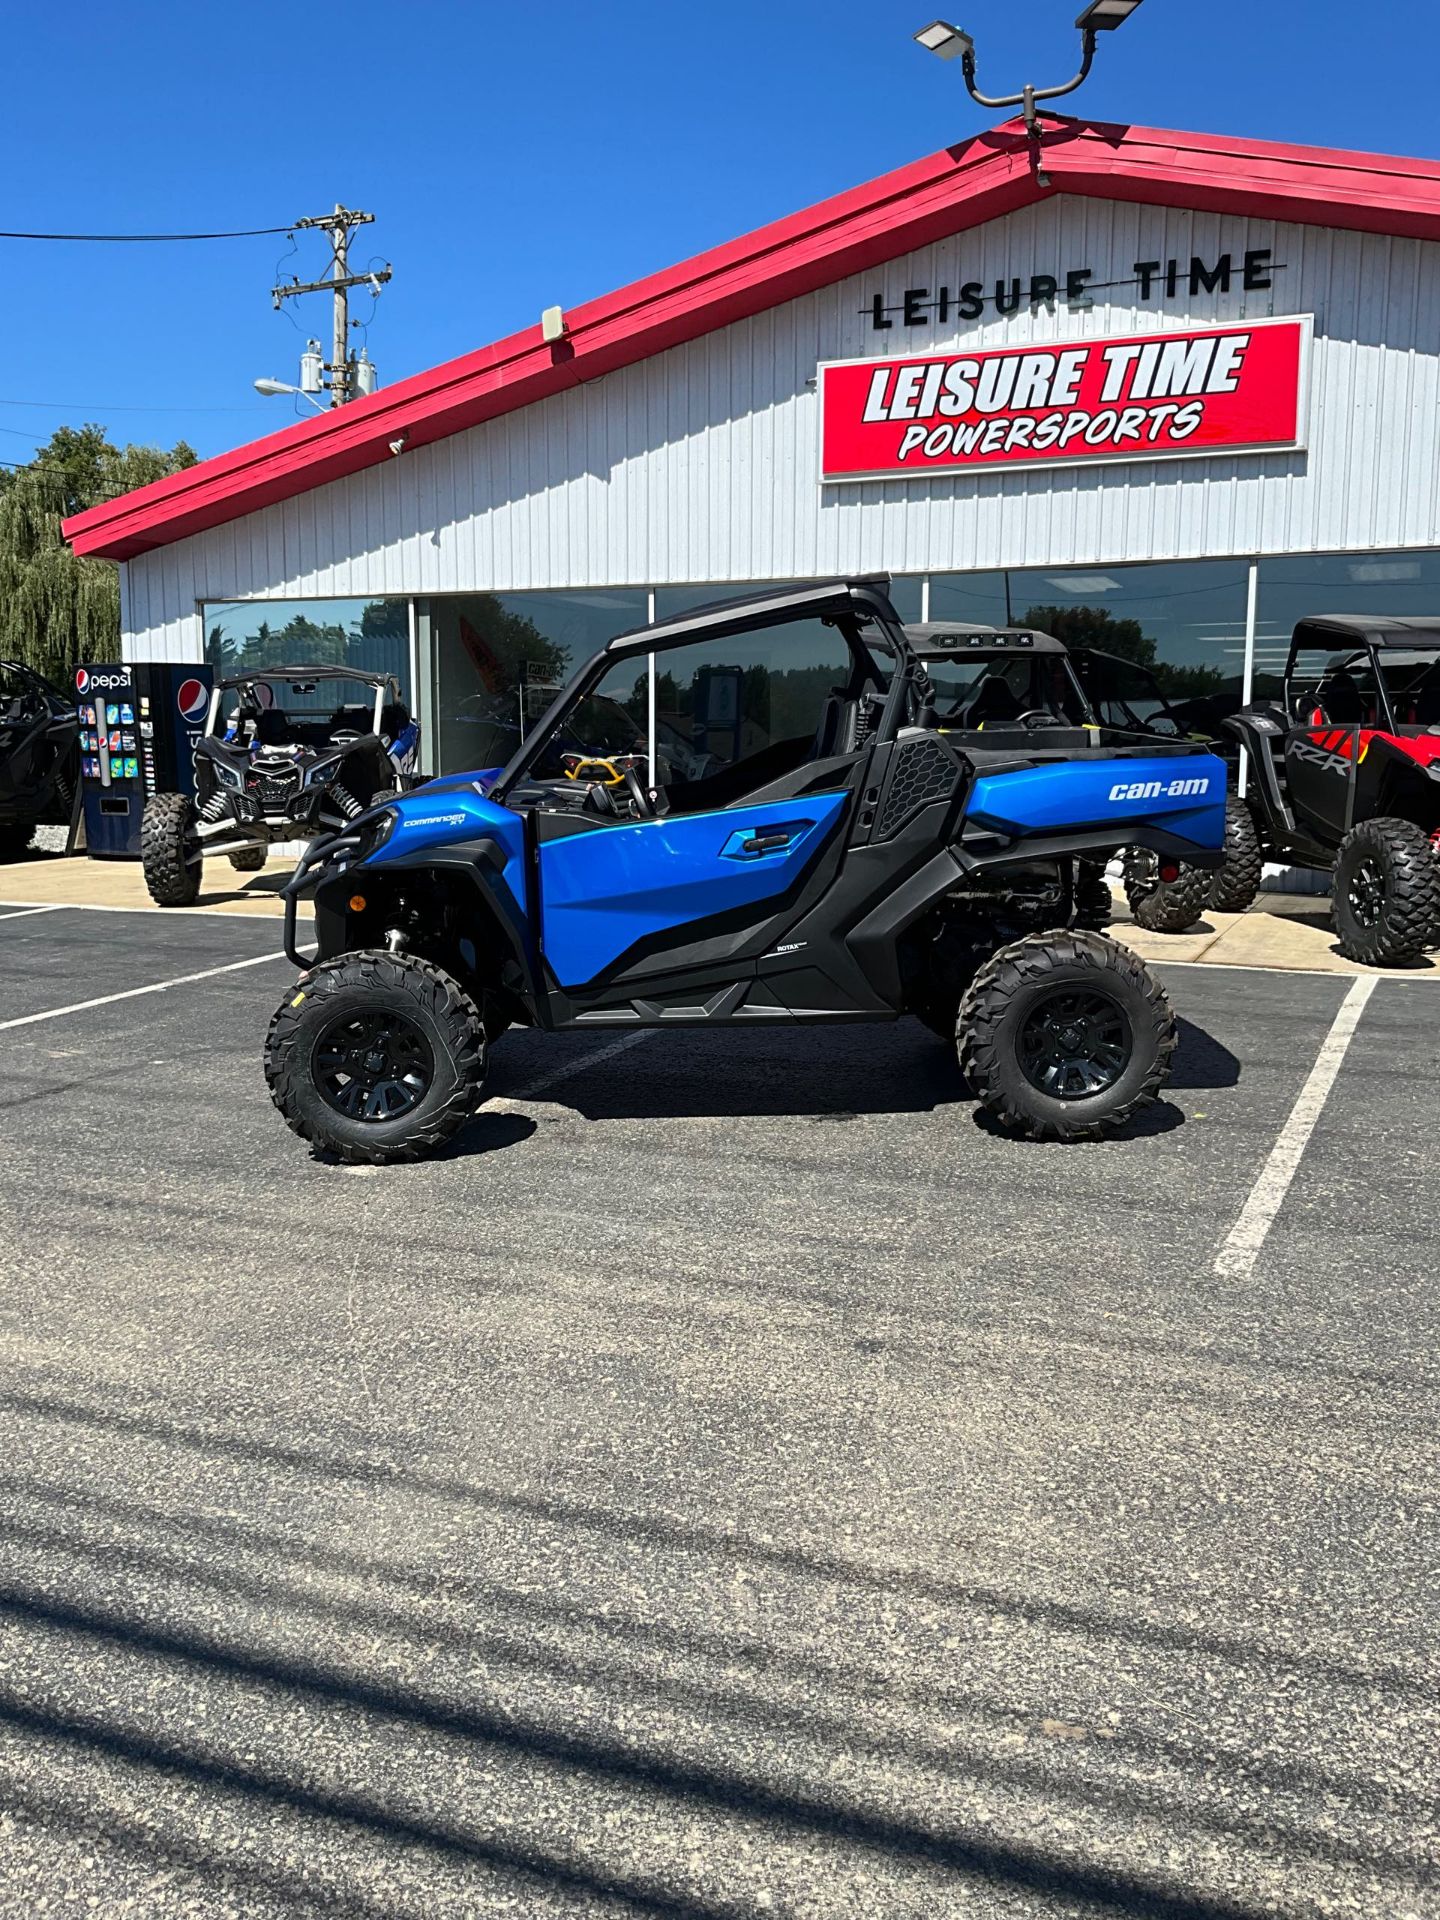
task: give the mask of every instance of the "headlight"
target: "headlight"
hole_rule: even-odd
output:
[[[244,782],[242,774],[230,765],[214,759],[211,763],[217,778],[221,785],[238,792],[244,792]]]
[[[307,787],[317,786],[328,783],[333,778],[338,770],[340,762],[338,756],[313,767],[306,773],[304,784]]]
[[[389,840],[400,817],[397,811],[388,808],[374,820],[368,823],[361,829],[361,837],[357,857],[361,859],[367,859],[382,847]]]

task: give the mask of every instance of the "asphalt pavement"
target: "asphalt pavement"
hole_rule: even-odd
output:
[[[1011,1141],[979,1118],[950,1057],[918,1024],[731,1034],[506,1037],[495,1049],[486,1107],[445,1156],[415,1167],[349,1170],[314,1161],[271,1109],[258,1065],[265,1021],[291,975],[262,920],[0,908],[0,1214],[0,1914],[187,1916],[790,1916],[829,1920],[1436,1915],[1437,1234],[1430,1199],[1440,1003],[1421,979],[1374,986],[1250,1271],[1216,1271],[1355,981],[1332,976],[1162,965],[1184,1034],[1171,1091],[1124,1139],[1068,1148]]]

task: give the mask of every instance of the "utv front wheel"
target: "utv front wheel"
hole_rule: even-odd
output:
[[[349,1162],[377,1164],[417,1158],[453,1137],[472,1114],[484,1080],[486,1044],[481,1012],[454,979],[434,964],[416,957],[369,950],[339,956],[310,969],[285,996],[271,1022],[265,1046],[265,1075],[275,1104],[291,1128],[314,1146]]]
[[[142,868],[149,894],[160,906],[184,906],[192,904],[200,894],[202,866],[201,852],[193,831],[193,802],[185,795],[170,793],[153,795],[146,802],[141,825]]]
[[[262,846],[243,848],[230,852],[228,857],[233,869],[239,872],[259,872],[265,867],[268,855],[268,849]]]
[[[1186,931],[1201,919],[1212,883],[1210,871],[1176,862],[1167,863],[1163,871],[1173,871],[1174,878],[1162,878],[1162,860],[1152,850],[1130,847],[1123,854],[1123,883],[1134,923],[1149,931],[1177,933]]]
[[[1207,905],[1215,912],[1244,913],[1253,903],[1259,891],[1262,873],[1263,855],[1254,820],[1246,801],[1232,794],[1225,803],[1224,865],[1212,876]]]
[[[1349,960],[1370,965],[1402,965],[1414,962],[1440,938],[1440,873],[1429,838],[1422,829],[1400,818],[1378,817],[1358,824],[1345,838],[1338,849],[1333,879],[1332,917],[1340,952]]]
[[[979,972],[960,1005],[958,1028],[960,1063],[979,1101],[1004,1125],[1036,1139],[1070,1140],[1095,1138],[1115,1129],[1160,1091],[1176,1044],[1174,1019],[1163,989],[1136,955],[1109,938],[1081,931],[1033,934],[999,951]]]

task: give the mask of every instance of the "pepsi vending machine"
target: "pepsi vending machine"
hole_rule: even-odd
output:
[[[141,823],[145,800],[155,792],[194,793],[193,747],[205,728],[213,680],[209,666],[160,662],[81,664],[75,677],[87,850],[94,857],[139,857]]]

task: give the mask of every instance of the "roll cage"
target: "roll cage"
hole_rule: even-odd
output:
[[[490,788],[492,797],[501,805],[532,775],[537,759],[566,718],[593,691],[617,661],[664,652],[691,639],[716,639],[804,618],[819,619],[836,627],[846,640],[851,659],[848,697],[861,698],[867,685],[886,698],[873,738],[891,739],[908,694],[913,694],[916,657],[888,598],[888,575],[853,577],[806,588],[787,588],[743,599],[708,603],[674,618],[618,635],[577,670],[548,706]],[[876,649],[895,662],[888,680],[875,661]]]
[[[387,705],[398,704],[400,699],[399,682],[393,674],[332,665],[300,666],[277,665],[227,677],[216,682],[212,694],[205,730],[207,737],[222,738],[224,730],[220,725],[222,699],[226,693],[238,691],[249,697],[258,683],[272,686],[282,683],[289,686],[292,692],[311,692],[321,681],[342,681],[372,687],[375,695],[371,730],[378,736],[383,733],[382,720]]]
[[[1371,723],[1386,732],[1398,733],[1404,725],[1420,724],[1397,721],[1387,661],[1393,666],[1395,655],[1434,652],[1434,663],[1425,676],[1434,673],[1440,683],[1440,621],[1430,617],[1389,617],[1358,615],[1322,615],[1305,618],[1294,629],[1283,674],[1283,707],[1292,725],[1304,724],[1300,703],[1307,698],[1324,710],[1327,681],[1334,690],[1345,686],[1356,666],[1366,665],[1373,676],[1379,710]],[[1308,683],[1297,684],[1296,667],[1304,656],[1319,653],[1331,656],[1324,670]],[[1326,713],[1333,724],[1359,724],[1359,715]]]

